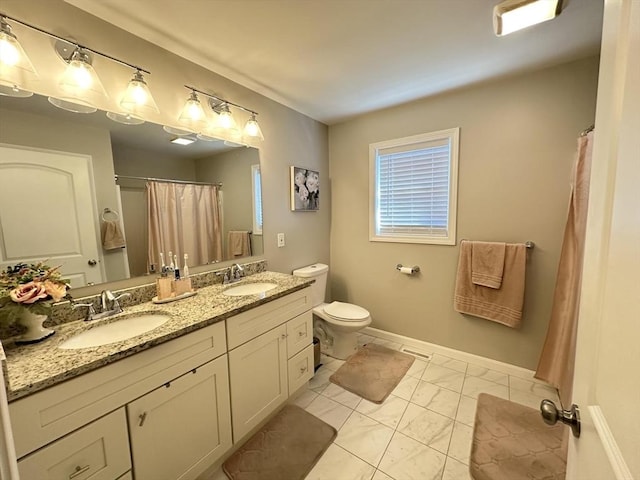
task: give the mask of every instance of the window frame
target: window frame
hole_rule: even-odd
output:
[[[261,169],[260,164],[252,164],[251,169],[252,195],[252,225],[253,229],[252,231],[253,235],[262,235],[263,231],[263,211],[262,192]],[[257,185],[257,177],[259,177],[259,185]],[[258,216],[258,210],[259,212],[259,219]],[[259,194],[260,198],[257,198]]]
[[[410,243],[417,244],[456,245],[457,199],[459,152],[459,127],[447,129],[369,144],[369,241],[376,242]],[[385,149],[403,147],[410,147],[406,150],[411,150],[410,146],[426,142],[439,141],[447,138],[449,142],[449,185],[447,227],[447,236],[436,236],[425,233],[407,234],[381,234],[377,232],[378,204],[377,200],[378,182],[378,151]]]

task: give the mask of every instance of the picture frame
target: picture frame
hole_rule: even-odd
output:
[[[319,178],[319,172],[306,168],[294,166],[290,166],[290,195],[291,211],[319,211],[319,205],[320,185]]]

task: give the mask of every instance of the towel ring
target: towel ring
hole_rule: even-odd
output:
[[[104,208],[103,212],[101,217],[103,222],[109,221],[106,219],[106,215],[109,214],[113,214],[115,217],[115,221],[119,221],[119,213],[116,211],[109,208]]]

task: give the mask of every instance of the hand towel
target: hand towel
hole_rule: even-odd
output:
[[[518,328],[521,322],[524,298],[526,258],[526,246],[522,244],[507,244],[505,248],[505,258],[502,285],[499,289],[490,288],[474,284],[472,280],[472,242],[461,242],[460,251],[454,298],[454,309],[459,312],[472,315],[494,321],[513,328]]]
[[[111,250],[125,247],[125,240],[119,222],[112,220],[107,221],[103,221],[101,228],[102,240],[102,245],[105,250]]]
[[[250,235],[248,231],[228,231],[228,254],[229,258],[252,256],[251,255]]]
[[[496,289],[500,288],[502,283],[505,257],[505,251],[506,243],[502,242],[479,242],[473,241],[472,243],[472,263],[471,267],[472,271],[472,281],[474,284],[488,287]]]

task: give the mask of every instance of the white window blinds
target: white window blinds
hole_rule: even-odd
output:
[[[458,152],[451,135],[443,135],[433,138],[434,133],[374,145],[375,157],[375,207],[373,240],[399,241],[425,243],[425,239],[432,239],[437,241],[427,243],[448,243],[452,236],[452,221],[456,218],[451,209],[456,207],[452,200],[452,188],[457,182],[452,182],[452,174],[456,173],[452,156]]]

